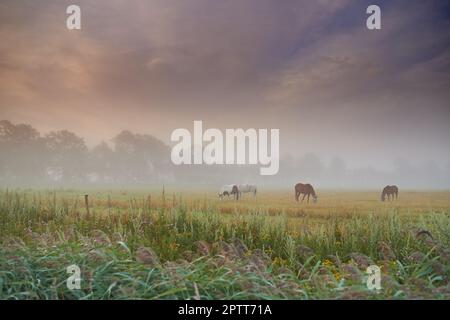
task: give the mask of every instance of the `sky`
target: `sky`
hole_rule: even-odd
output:
[[[310,0],[230,0],[224,1],[202,0],[97,0],[93,1],[79,0],[0,0],[0,119],[32,125],[42,132],[67,129],[83,137],[90,146],[109,140],[123,129],[151,134],[169,144],[172,130],[179,128],[193,129],[193,120],[202,120],[205,128],[280,128],[280,154],[298,156],[313,153],[324,159],[341,158],[351,167],[391,168],[397,159],[406,159],[412,163],[433,163],[450,168],[450,103],[450,3],[446,1],[393,0],[389,1]],[[82,30],[67,30],[66,6],[77,3],[81,8]],[[371,4],[380,5],[382,30],[368,30],[366,8]]]

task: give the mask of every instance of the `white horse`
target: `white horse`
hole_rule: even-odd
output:
[[[240,196],[245,193],[253,193],[253,197],[256,197],[257,189],[256,185],[246,184],[242,184],[238,186],[238,188]]]
[[[234,196],[235,200],[238,200],[240,194],[239,189],[237,185],[223,185],[221,188],[219,193],[218,194],[219,198],[222,200],[224,196],[227,196],[229,198],[231,194],[232,195]]]

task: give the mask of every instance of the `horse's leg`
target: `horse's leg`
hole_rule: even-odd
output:
[[[303,202],[307,194],[305,193],[303,196],[302,200],[300,201]]]
[[[307,203],[309,203],[310,199],[310,193],[308,193],[307,199]]]

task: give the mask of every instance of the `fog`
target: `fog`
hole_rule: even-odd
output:
[[[417,168],[432,160],[444,168],[450,160],[450,149],[446,146],[450,137],[450,90],[449,1],[413,1],[409,0],[379,1],[382,11],[382,30],[371,31],[366,28],[366,8],[372,1],[325,0],[319,1],[298,0],[282,2],[272,0],[226,1],[195,0],[191,1],[151,0],[114,1],[110,0],[78,0],[82,13],[82,30],[66,29],[66,8],[72,1],[32,0],[2,2],[0,13],[0,119],[31,124],[42,133],[66,129],[82,137],[90,149],[104,140],[111,144],[110,139],[125,129],[153,135],[167,144],[172,131],[177,128],[191,128],[193,120],[202,120],[208,128],[268,128],[281,129],[281,154],[302,158],[306,153],[315,153],[327,167],[335,156],[343,159],[352,170],[367,166],[386,171],[391,170],[397,158],[405,157]]]
[[[237,0],[221,1],[199,0],[182,1],[174,0],[77,0],[82,14],[81,30],[68,30],[66,8],[74,2],[69,0],[17,0],[0,2],[0,119],[11,121],[2,123],[0,159],[0,185],[102,185],[115,186],[161,184],[200,186],[249,181],[263,185],[283,187],[302,181],[329,188],[376,188],[393,183],[406,188],[448,188],[450,160],[450,107],[450,9],[450,1],[382,0],[377,2],[382,11],[381,30],[367,30],[367,8],[373,1],[327,0],[315,1]],[[280,129],[280,170],[276,176],[259,176],[259,166],[174,166],[170,161],[170,135],[177,128],[192,130],[193,120],[201,120],[206,128]]]
[[[387,171],[378,170],[371,167],[349,168],[343,159],[336,157],[327,162],[311,153],[296,157],[288,155],[280,158],[280,170],[276,176],[260,176],[259,165],[173,165],[170,158],[171,147],[151,135],[135,133],[127,130],[121,132],[107,141],[90,148],[87,147],[83,138],[67,130],[40,133],[33,126],[26,124],[14,124],[4,119],[0,125],[0,187],[44,187],[49,188],[72,187],[103,187],[114,188],[162,186],[174,188],[190,188],[194,189],[219,188],[222,184],[239,183],[256,183],[260,189],[283,188],[292,188],[296,182],[310,182],[318,188],[339,189],[378,189],[388,184],[395,184],[404,189],[443,189],[450,188],[450,165],[443,168],[432,162],[414,166],[405,159],[393,159],[393,170]]]

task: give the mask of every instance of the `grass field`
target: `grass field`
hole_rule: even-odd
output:
[[[318,204],[295,203],[293,190],[260,192],[255,200],[250,195],[237,202],[230,200],[219,201],[214,191],[179,192],[155,190],[111,191],[106,190],[0,190],[0,299],[417,299],[450,299],[450,192],[423,192],[403,191],[396,202],[381,202],[379,192],[320,191]],[[366,268],[374,263],[382,268],[381,290],[368,290]],[[65,282],[69,276],[65,269],[74,263],[81,268],[81,289],[69,290]],[[84,196],[89,193],[89,208],[85,207]]]

